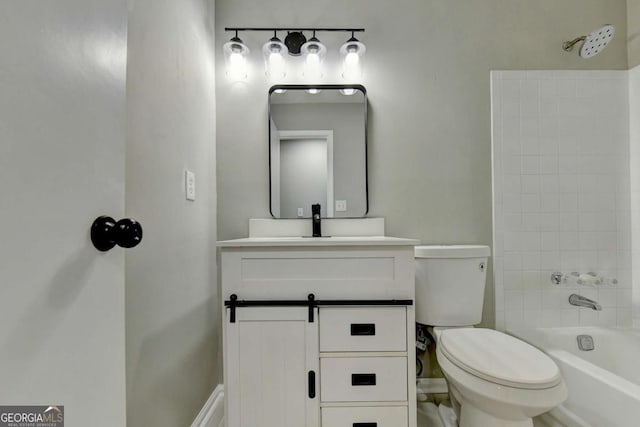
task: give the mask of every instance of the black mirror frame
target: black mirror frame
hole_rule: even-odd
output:
[[[364,96],[364,118],[365,130],[364,134],[365,138],[365,195],[366,209],[362,217],[343,217],[346,218],[359,218],[366,217],[369,211],[368,176],[368,100],[366,88],[362,85],[358,84],[325,84],[313,85],[290,84],[286,85],[274,85],[269,88],[267,103],[268,105],[267,117],[268,139],[269,143],[268,148],[269,169],[268,167],[269,177],[269,213],[275,219],[281,219],[274,216],[272,210],[271,201],[272,197],[271,166],[272,162],[271,155],[271,128],[270,124],[271,112],[271,107],[270,98],[273,93],[278,90],[302,90],[315,89],[326,90],[355,89],[362,92]]]

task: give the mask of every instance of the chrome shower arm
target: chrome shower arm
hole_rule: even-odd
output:
[[[582,36],[569,41],[564,42],[562,46],[564,51],[571,51],[576,44],[582,41],[586,41],[587,36]]]

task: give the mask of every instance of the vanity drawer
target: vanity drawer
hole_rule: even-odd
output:
[[[407,401],[407,357],[356,357],[354,358],[321,358],[320,362],[321,384],[321,401],[326,402],[353,402],[376,401]]]
[[[406,351],[407,347],[406,325],[407,321],[405,307],[369,307],[347,308],[320,308],[320,352]]]
[[[322,418],[321,427],[406,427],[408,424],[408,415],[406,407],[340,407],[334,408],[328,407],[322,408],[321,414]]]

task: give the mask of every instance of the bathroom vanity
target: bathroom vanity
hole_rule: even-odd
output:
[[[414,247],[419,241],[388,237],[335,237],[325,238],[253,237],[220,242],[223,310],[225,408],[226,426],[232,427],[416,427],[414,276]]]

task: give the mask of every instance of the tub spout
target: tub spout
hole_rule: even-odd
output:
[[[597,311],[601,311],[602,309],[601,305],[595,301],[592,300],[577,294],[571,294],[569,298],[569,302],[571,305],[583,307],[587,307]]]

